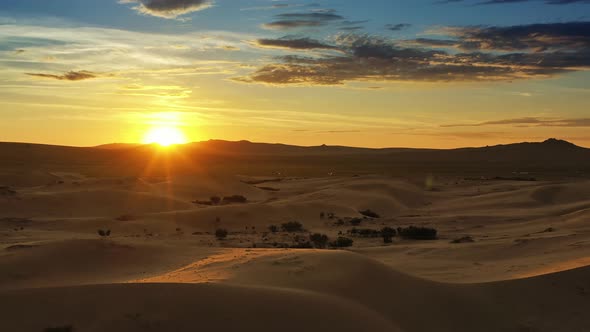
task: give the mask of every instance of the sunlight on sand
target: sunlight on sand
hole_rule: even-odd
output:
[[[555,273],[564,271],[571,270],[586,266],[590,266],[590,257],[583,257],[583,258],[567,260],[562,262],[556,263],[551,264],[538,269],[515,275],[515,278],[526,278]]]
[[[220,282],[229,279],[232,275],[232,271],[240,266],[248,263],[248,262],[261,257],[284,254],[285,250],[279,249],[257,250],[229,249],[221,253],[213,255],[197,261],[181,268],[164,274],[143,279],[129,281],[132,283],[160,283],[164,282],[183,283],[193,283]]]

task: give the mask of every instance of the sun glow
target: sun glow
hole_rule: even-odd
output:
[[[173,127],[154,127],[147,132],[143,139],[143,143],[148,144],[157,144],[164,147],[167,147],[171,145],[188,143],[186,137],[180,128]]]

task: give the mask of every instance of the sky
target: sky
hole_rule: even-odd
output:
[[[147,142],[151,137],[164,135],[186,141],[217,139],[312,145],[326,144],[371,147],[416,147],[447,148],[490,145],[524,141],[541,141],[553,136],[590,148],[590,0],[277,0],[0,0],[0,141],[86,146],[117,142],[124,143]]]

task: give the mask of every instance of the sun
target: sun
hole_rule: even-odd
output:
[[[164,147],[167,147],[171,145],[187,143],[187,139],[183,132],[179,128],[173,127],[154,127],[149,130],[144,136],[143,143],[148,144],[157,144]]]

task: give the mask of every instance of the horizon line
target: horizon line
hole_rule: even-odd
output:
[[[323,147],[337,147],[372,150],[401,149],[430,150],[450,150],[474,148],[482,148],[496,146],[501,146],[526,143],[543,143],[552,140],[567,142],[568,143],[581,148],[590,149],[589,147],[576,144],[564,139],[556,138],[549,138],[539,141],[515,141],[510,143],[500,144],[488,144],[484,146],[461,146],[450,148],[413,147],[396,146],[382,147],[367,147],[359,146],[337,145],[324,144],[314,145],[301,145],[276,142],[261,142],[246,140],[235,140],[213,139],[198,141],[194,141],[183,143],[169,145],[172,146],[184,146],[192,144],[204,143],[214,141],[233,143],[247,143],[256,144],[279,145],[304,148]],[[75,148],[99,148],[111,145],[121,145],[138,146],[136,147],[159,145],[156,143],[130,143],[114,142],[88,146],[83,146],[60,144],[43,143],[37,142],[0,141],[0,144],[29,144],[47,146]]]

